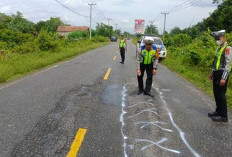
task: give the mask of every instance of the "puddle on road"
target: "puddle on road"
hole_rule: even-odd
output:
[[[115,105],[119,105],[120,107],[121,103],[121,96],[122,98],[121,91],[121,87],[116,85],[110,85],[112,86],[107,86],[104,90],[101,95],[101,100],[104,104]]]

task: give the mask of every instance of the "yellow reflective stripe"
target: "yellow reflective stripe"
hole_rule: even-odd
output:
[[[217,55],[217,59],[216,70],[220,70],[219,69],[221,58],[222,53],[224,50],[228,45],[227,44],[223,46],[220,50]]]

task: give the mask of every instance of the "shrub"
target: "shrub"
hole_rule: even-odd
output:
[[[94,36],[92,39],[93,42],[107,42],[109,40],[105,37],[101,36]]]
[[[24,54],[36,52],[38,51],[38,48],[35,42],[31,41],[33,42],[28,42],[21,45],[19,45],[15,46],[12,50],[13,53],[17,53]]]
[[[58,40],[57,42],[58,37],[55,34],[49,33],[45,31],[41,31],[39,35],[37,40],[39,48],[41,49],[39,50],[46,51],[57,51],[59,47]]]
[[[68,39],[71,40],[79,39],[80,38],[84,38],[88,37],[88,32],[82,31],[76,31],[74,32],[73,32],[68,35]]]

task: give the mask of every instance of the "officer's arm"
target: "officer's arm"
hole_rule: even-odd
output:
[[[228,46],[225,51],[225,63],[226,61],[225,69],[222,76],[222,79],[227,80],[227,79],[229,75],[231,64],[232,54],[232,50],[230,46]]]
[[[141,50],[139,50],[137,56],[137,70],[140,69],[140,65],[141,55]]]

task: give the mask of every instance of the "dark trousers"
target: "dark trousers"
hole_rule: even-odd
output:
[[[137,76],[138,82],[139,90],[143,90],[144,89],[144,92],[150,92],[152,84],[153,76],[153,63],[151,64],[146,65],[144,64],[140,64],[141,75],[139,76]],[[143,80],[144,72],[146,69],[147,77],[146,81],[146,85],[145,90],[143,87]]]
[[[121,60],[123,63],[125,60],[125,48],[123,46],[121,49],[120,47]]]
[[[223,72],[222,70],[218,70],[220,71],[215,71],[213,74],[214,77],[213,82],[213,88],[214,96],[216,103],[216,109],[215,113],[216,111],[221,117],[228,118],[227,115],[227,106],[226,95],[228,79],[230,78],[227,78],[226,84],[224,86],[220,86],[220,82]]]

